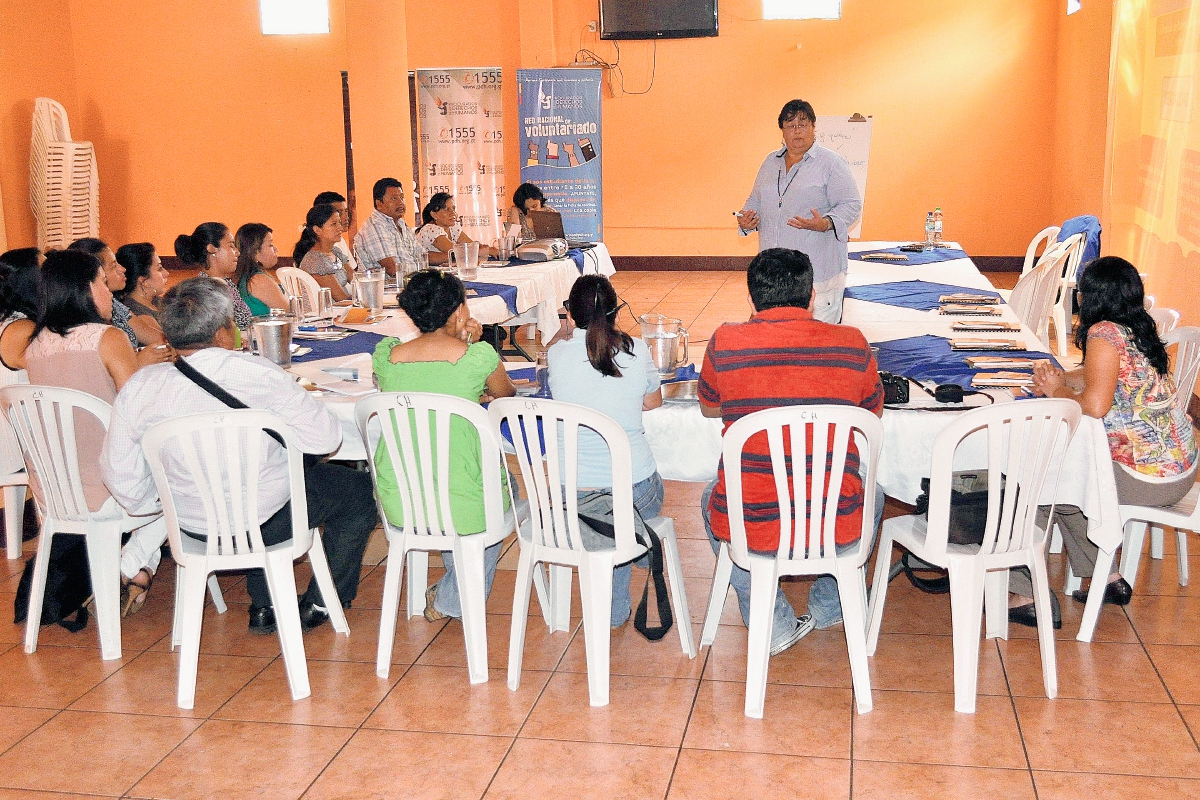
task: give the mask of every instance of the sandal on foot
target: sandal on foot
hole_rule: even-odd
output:
[[[450,616],[436,610],[435,605],[436,589],[436,585],[430,586],[425,593],[426,605],[424,612],[424,618],[429,622],[436,622],[447,618]]]
[[[153,574],[147,568],[143,568],[132,578],[122,578],[123,597],[122,602],[122,617],[129,616],[138,612],[144,607],[149,590],[153,580]],[[147,576],[144,583],[139,583],[138,579],[143,573]]]

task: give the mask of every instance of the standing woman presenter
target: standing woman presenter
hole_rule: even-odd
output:
[[[815,113],[810,103],[797,99],[785,103],[777,119],[783,138],[783,148],[768,155],[758,171],[753,188],[737,219],[741,236],[758,231],[760,252],[769,248],[781,247],[800,251],[809,256],[814,272],[814,317],[822,322],[839,323],[841,318],[842,297],[846,278],[848,231],[861,214],[862,201],[847,162],[839,154],[815,143]]]

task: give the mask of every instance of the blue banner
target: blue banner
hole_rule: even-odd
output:
[[[601,70],[587,68],[517,70],[519,130],[520,181],[537,184],[546,197],[547,205],[562,214],[564,230],[570,239],[600,241],[603,237],[601,179],[602,150],[601,143]]]

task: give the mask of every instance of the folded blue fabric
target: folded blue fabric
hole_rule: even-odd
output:
[[[860,300],[925,311],[939,308],[939,298],[944,294],[969,293],[1000,298],[998,292],[960,286],[917,280],[848,287],[844,291],[844,297]]]
[[[531,381],[535,379],[536,375],[536,367],[528,367],[514,370],[508,370],[509,377],[514,380],[526,380]]]
[[[583,274],[584,268],[584,253],[581,249],[573,248],[567,252],[567,256],[573,260],[581,275]]]
[[[676,372],[674,376],[663,380],[662,383],[670,383],[691,380],[697,380],[699,377],[699,372],[694,365],[688,364],[677,368]]]
[[[966,253],[962,249],[942,247],[917,252],[903,251],[897,247],[849,253],[849,258],[862,261],[870,261],[875,263],[894,264],[900,266],[919,265],[966,258]],[[863,256],[870,254],[880,254],[887,253],[907,256],[907,261],[899,261],[864,259]]]
[[[951,350],[949,339],[931,335],[920,336],[871,344],[878,349],[878,368],[883,370],[924,383],[941,384],[954,383],[969,389],[974,375],[983,370],[973,370],[967,366],[965,359],[977,356],[996,356],[1029,358],[1035,360],[1048,359],[1057,366],[1058,362],[1051,354],[1033,351],[967,351]]]
[[[465,281],[464,285],[475,292],[476,296],[482,297],[499,295],[503,298],[509,311],[513,315],[518,314],[517,305],[517,288],[510,285]]]
[[[302,346],[312,348],[312,352],[292,359],[296,362],[302,362],[367,353],[373,353],[377,344],[385,338],[381,335],[361,331],[339,340],[296,340]]]

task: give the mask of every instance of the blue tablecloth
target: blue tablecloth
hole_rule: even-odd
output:
[[[939,247],[935,249],[916,252],[902,251],[897,247],[849,253],[849,258],[861,261],[865,260],[872,263],[895,264],[901,266],[921,265],[965,258],[967,257],[963,250],[955,248]],[[907,256],[907,261],[899,261],[868,259],[864,259],[863,256],[872,253],[887,253]]]
[[[517,288],[507,284],[499,284],[470,281],[465,281],[464,286],[475,292],[476,296],[482,297],[500,295],[504,300],[510,313],[514,316],[518,314],[517,307]]]
[[[997,297],[1001,297],[997,292],[960,286],[917,280],[912,280],[859,286],[846,287],[843,297],[924,311],[938,309],[940,296],[947,294],[967,293]]]
[[[386,337],[382,335],[359,331],[341,340],[296,340],[302,347],[311,347],[313,352],[291,359],[295,362],[305,362],[364,353],[373,353],[377,344]]]
[[[1058,365],[1056,359],[1049,353],[1029,351],[951,351],[949,339],[931,335],[919,336],[871,344],[879,349],[878,356],[879,369],[922,382],[937,384],[954,383],[969,388],[974,375],[983,370],[972,370],[965,362],[966,358],[977,356],[1027,357],[1035,360],[1046,359]],[[988,334],[969,334],[977,336],[988,336]]]

